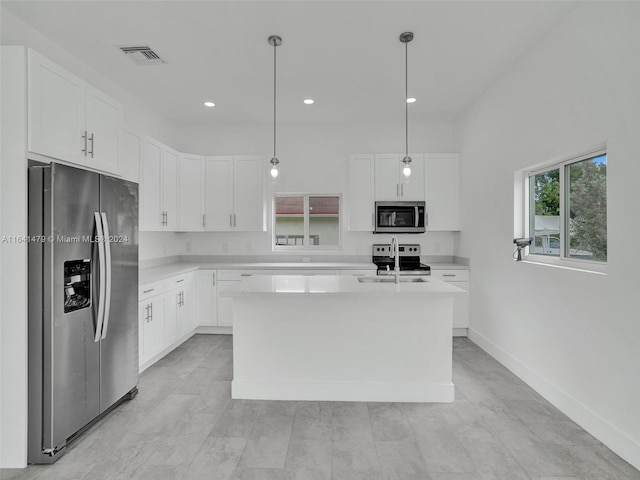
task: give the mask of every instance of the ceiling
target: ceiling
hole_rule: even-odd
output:
[[[266,40],[272,33],[281,36],[284,42],[277,50],[278,123],[371,123],[404,121],[404,45],[398,39],[403,31],[414,31],[414,40],[408,44],[409,66],[409,94],[418,100],[409,106],[410,121],[448,121],[462,112],[559,19],[575,6],[575,2],[545,1],[236,1],[2,1],[2,6],[177,125],[270,123],[273,119],[273,49]],[[136,66],[116,46],[149,45],[168,63],[154,66]],[[216,103],[212,109],[202,106],[206,99]],[[314,105],[303,105],[304,98],[314,98]]]

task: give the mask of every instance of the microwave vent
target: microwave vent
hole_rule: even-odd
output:
[[[148,46],[127,46],[123,47],[117,47],[131,60],[137,65],[154,65],[166,63],[161,57]]]

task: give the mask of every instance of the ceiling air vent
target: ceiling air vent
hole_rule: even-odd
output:
[[[119,47],[131,61],[138,65],[153,65],[166,63],[163,59],[148,46],[129,46],[125,47]]]

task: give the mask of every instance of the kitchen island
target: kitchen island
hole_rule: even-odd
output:
[[[452,378],[452,298],[465,293],[456,287],[430,277],[414,277],[410,280],[396,285],[390,277],[383,284],[378,277],[273,275],[256,275],[245,279],[222,293],[233,299],[233,346],[234,374],[232,384],[232,397],[248,399],[407,402],[452,402],[454,397]]]

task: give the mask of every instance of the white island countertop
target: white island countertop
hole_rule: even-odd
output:
[[[465,291],[453,285],[428,276],[420,277],[424,282],[403,282],[399,284],[394,283],[360,282],[359,279],[381,279],[375,276],[364,277],[333,275],[316,275],[312,276],[296,275],[255,275],[244,279],[236,285],[225,288],[219,294],[226,297],[265,296],[291,297],[310,296],[355,297],[378,297],[382,296],[397,297],[405,296],[418,297],[451,297],[465,295]],[[400,277],[404,278],[417,278],[415,277]]]

